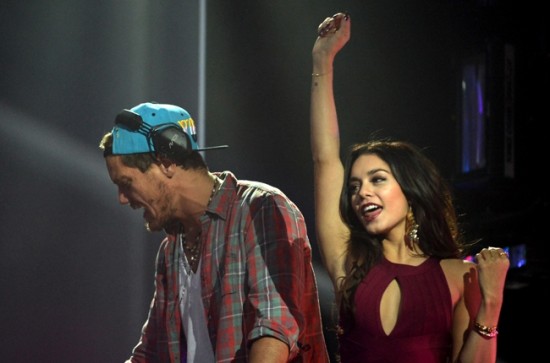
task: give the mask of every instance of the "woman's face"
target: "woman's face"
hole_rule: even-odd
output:
[[[408,202],[400,186],[392,173],[388,164],[375,154],[366,154],[358,157],[352,165],[348,187],[351,205],[359,219],[368,233],[390,239],[397,238],[403,238],[405,231],[406,216],[409,207]]]

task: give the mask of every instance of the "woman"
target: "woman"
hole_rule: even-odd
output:
[[[336,55],[350,39],[351,21],[347,14],[339,13],[322,21],[312,52],[313,66],[311,96],[311,141],[314,169],[316,232],[324,263],[335,289],[339,314],[339,355],[342,362],[402,362],[413,363],[468,362],[496,362],[497,326],[502,305],[505,280],[509,265],[508,255],[500,248],[486,247],[476,254],[476,263],[463,260],[464,246],[461,241],[449,188],[433,164],[414,146],[404,142],[381,140],[355,145],[351,148],[345,168],[340,158],[339,131],[333,92],[333,62]]]

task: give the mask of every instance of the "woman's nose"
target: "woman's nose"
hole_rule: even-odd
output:
[[[362,184],[362,185],[359,191],[359,195],[364,198],[368,197],[373,195],[372,190],[368,184]]]

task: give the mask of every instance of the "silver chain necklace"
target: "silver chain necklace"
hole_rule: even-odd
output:
[[[181,235],[181,242],[189,263],[193,271],[196,271],[197,266],[200,258],[201,248],[201,234],[200,232],[196,235],[194,243],[193,242],[192,246],[186,238],[186,234],[182,232]],[[209,200],[207,206],[209,206],[219,186],[219,181],[217,177],[215,177],[213,186]]]

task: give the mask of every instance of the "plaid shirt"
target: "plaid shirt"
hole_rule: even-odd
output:
[[[317,286],[311,259],[311,247],[307,234],[305,221],[299,209],[279,190],[263,183],[247,181],[238,181],[231,172],[217,173],[222,182],[220,189],[201,218],[203,238],[201,272],[202,296],[211,342],[214,350],[216,362],[247,363],[251,344],[255,339],[267,336],[276,338],[288,344],[290,354],[289,362],[325,363],[329,360],[323,332]],[[163,241],[158,252],[156,264],[156,286],[147,321],[143,328],[141,338],[128,362],[185,362],[186,350],[185,337],[182,331],[179,304],[179,287],[178,283],[180,254],[176,236],[169,235]]]

